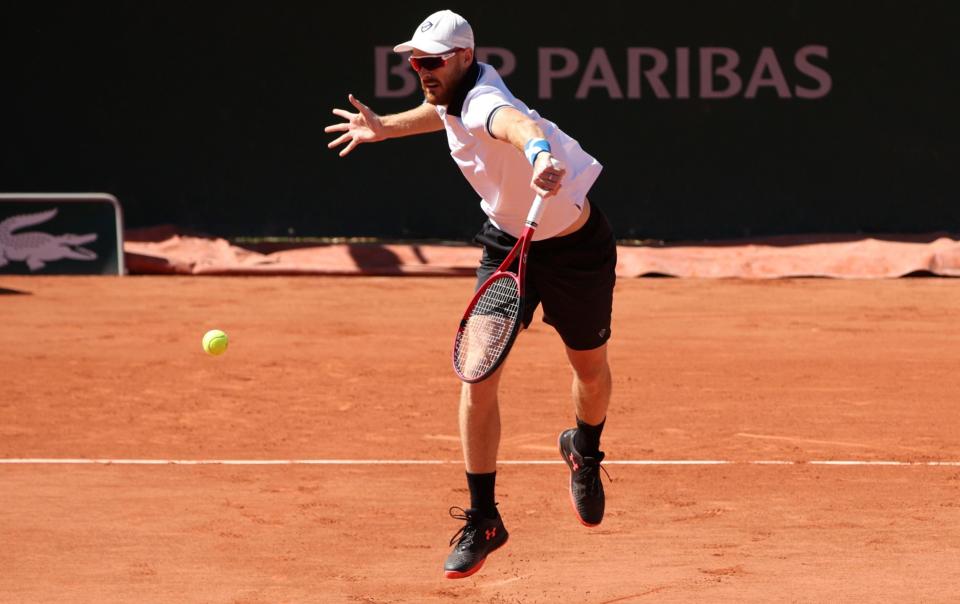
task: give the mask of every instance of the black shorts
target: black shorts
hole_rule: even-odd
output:
[[[524,327],[529,327],[538,304],[543,303],[545,322],[554,327],[567,347],[576,350],[591,350],[604,344],[611,335],[612,296],[616,278],[615,273],[617,255],[615,238],[607,219],[597,206],[591,202],[590,215],[583,227],[568,235],[532,242],[528,257],[526,277],[526,297],[522,318]],[[512,249],[517,239],[497,228],[488,219],[473,240],[483,246],[483,254],[477,273],[477,289],[493,274]],[[516,271],[516,260],[512,268]]]

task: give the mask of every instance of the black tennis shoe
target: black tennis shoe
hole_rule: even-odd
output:
[[[450,543],[453,548],[444,565],[445,577],[449,579],[465,578],[477,572],[483,565],[487,556],[505,544],[508,538],[508,534],[499,515],[494,519],[487,518],[473,508],[463,509],[455,506],[450,508],[449,513],[455,519],[465,521],[465,525],[451,538]]]
[[[600,471],[607,471],[599,464],[604,458],[604,453],[600,452],[594,457],[583,457],[574,447],[575,427],[562,432],[559,437],[559,446],[560,452],[571,473],[570,480],[570,492],[571,502],[579,520],[584,526],[591,527],[599,525],[603,518],[605,507],[605,498]]]

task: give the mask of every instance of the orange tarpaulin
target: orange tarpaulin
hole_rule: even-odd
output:
[[[825,236],[808,237],[795,236],[727,242],[657,245],[619,246],[618,276],[625,277],[652,275],[703,278],[740,278],[759,279],[806,276],[865,279],[898,277],[921,271],[943,276],[960,276],[960,239],[944,234],[899,237]],[[124,247],[127,267],[134,274],[261,274],[466,275],[473,274],[480,256],[480,248],[466,245],[353,243],[302,246],[265,252],[265,246],[242,247],[221,239],[190,236],[155,231],[129,234]]]

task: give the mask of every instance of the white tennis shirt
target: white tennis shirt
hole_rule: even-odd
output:
[[[601,164],[582,149],[578,142],[512,95],[495,69],[490,65],[477,62],[478,69],[467,73],[469,79],[477,71],[475,84],[447,106],[437,106],[436,110],[444,123],[451,154],[466,178],[481,198],[481,207],[494,225],[518,238],[536,193],[530,188],[533,169],[523,153],[508,142],[494,138],[490,130],[491,119],[496,111],[504,107],[512,107],[533,119],[543,131],[551,146],[551,154],[559,160],[566,171],[560,191],[545,201],[546,206],[533,240],[547,239],[559,233],[572,224],[582,212],[583,201],[602,169]]]

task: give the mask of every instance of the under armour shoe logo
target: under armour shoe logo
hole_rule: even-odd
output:
[[[570,461],[572,465],[573,470],[576,471],[580,468],[579,464],[575,461],[573,453],[572,452],[567,456]]]
[[[485,533],[486,539],[486,540],[490,540],[494,537],[496,536],[496,527],[492,527],[494,528],[486,529]]]

